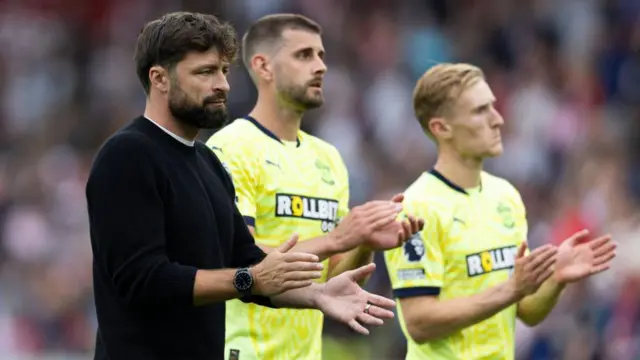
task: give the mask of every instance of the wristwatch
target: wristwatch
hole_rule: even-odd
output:
[[[252,287],[254,282],[253,277],[251,273],[248,268],[242,268],[237,270],[234,276],[233,280],[233,284],[237,291],[244,296],[250,296]]]

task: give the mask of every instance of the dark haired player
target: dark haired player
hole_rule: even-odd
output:
[[[225,323],[225,300],[236,299],[276,307],[315,308],[355,329],[382,323],[382,318],[392,317],[393,313],[386,309],[394,305],[393,301],[365,292],[356,284],[375,270],[373,266],[366,266],[346,273],[323,285],[312,283],[322,274],[322,265],[316,255],[289,251],[296,243],[296,235],[267,256],[255,243],[234,203],[235,193],[231,180],[214,153],[203,144],[194,140],[199,129],[220,127],[226,120],[225,102],[229,87],[225,74],[237,51],[234,29],[211,15],[180,12],[166,15],[147,24],[138,38],[135,57],[138,74],[148,98],[144,114],[122,128],[106,141],[95,158],[86,189],[92,242],[94,287],[98,324],[95,359],[128,360],[198,360],[223,358]],[[390,215],[399,212],[394,204],[388,204],[385,211]],[[364,229],[376,226],[363,220]]]

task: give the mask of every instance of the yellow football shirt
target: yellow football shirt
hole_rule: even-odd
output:
[[[321,236],[332,230],[338,221],[347,214],[349,197],[348,173],[339,153],[335,147],[300,130],[296,143],[283,141],[250,117],[238,119],[213,135],[207,143],[216,153],[230,173],[236,189],[238,207],[248,225],[254,226],[256,242],[271,247],[278,247],[294,233],[298,234],[301,241]],[[273,309],[234,300],[227,302],[226,325],[226,355],[228,360],[231,353],[236,354],[238,360],[305,359],[321,359],[323,315],[319,310]],[[327,281],[328,260],[324,261],[325,268],[321,282]]]
[[[425,219],[425,228],[402,247],[385,252],[385,259],[395,298],[399,299],[413,296],[436,295],[443,301],[470,296],[507,281],[512,272],[518,248],[527,237],[527,225],[524,206],[517,190],[507,181],[483,172],[481,178],[482,186],[474,189],[462,189],[449,181],[437,171],[433,170],[419,177],[405,192],[404,211]],[[398,309],[401,328],[408,342],[407,360],[495,360],[514,359],[516,308],[515,304],[486,320],[455,333],[446,338],[422,344],[415,343],[407,331],[401,305]]]

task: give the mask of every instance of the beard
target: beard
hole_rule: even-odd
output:
[[[172,84],[169,93],[169,110],[176,120],[186,125],[199,129],[215,129],[222,128],[228,121],[229,117],[226,105],[212,107],[211,104],[223,99],[226,100],[226,94],[219,92],[213,95],[204,98],[201,104],[191,100],[189,96],[176,84]]]
[[[288,102],[292,103],[295,107],[300,108],[305,111],[317,108],[323,105],[324,100],[321,93],[310,95],[308,93],[309,85],[278,84],[276,86],[277,90]]]

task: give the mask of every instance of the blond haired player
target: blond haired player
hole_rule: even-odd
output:
[[[292,14],[276,14],[261,18],[249,28],[243,39],[243,60],[258,89],[258,101],[250,115],[235,121],[212,136],[207,143],[226,165],[235,185],[238,206],[255,237],[256,243],[268,252],[282,243],[292,233],[298,233],[301,239],[294,250],[316,254],[324,260],[325,270],[320,281],[324,281],[335,275],[371,262],[373,251],[397,247],[422,228],[422,222],[410,217],[402,222],[395,221],[401,208],[402,196],[397,196],[391,201],[374,201],[349,210],[349,186],[347,170],[340,155],[335,147],[300,130],[301,117],[308,110],[321,106],[323,102],[322,83],[326,69],[320,26],[306,17]],[[226,359],[252,360],[257,359],[321,359],[322,312],[313,310],[276,310],[232,301],[227,304],[226,345]],[[364,325],[371,321],[369,314],[363,313],[359,319]],[[378,308],[365,309],[373,314]]]
[[[413,101],[415,112],[422,128],[438,145],[438,158],[434,168],[420,176],[405,192],[404,210],[425,219],[424,229],[401,248],[385,252],[385,258],[395,297],[399,303],[398,311],[402,329],[408,341],[407,359],[451,360],[514,359],[514,329],[516,317],[531,326],[540,323],[554,306],[565,284],[577,281],[607,269],[615,248],[609,236],[587,241],[587,231],[576,233],[557,247],[543,246],[529,253],[526,248],[527,224],[524,206],[517,190],[507,181],[483,171],[483,159],[500,155],[503,151],[500,131],[504,120],[494,107],[495,98],[480,69],[469,64],[440,64],[427,71],[416,84]]]

